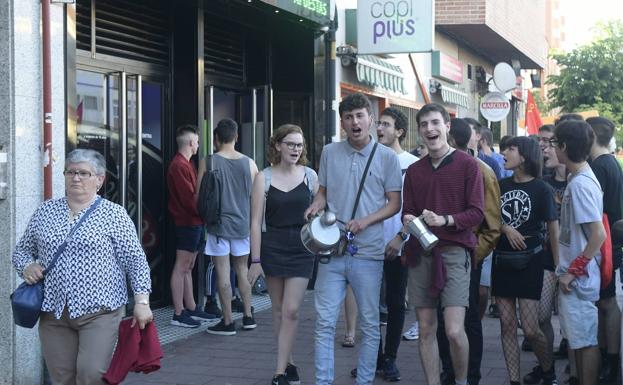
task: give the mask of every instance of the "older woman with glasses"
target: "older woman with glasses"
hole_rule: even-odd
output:
[[[101,377],[107,370],[117,338],[118,325],[124,313],[124,306],[128,301],[126,276],[134,294],[133,326],[138,325],[141,329],[154,319],[148,302],[151,289],[150,270],[133,223],[123,207],[102,198],[98,205],[80,225],[67,243],[66,249],[59,257],[54,268],[46,273],[44,295],[39,326],[43,355],[54,384],[103,384]],[[43,272],[72,228],[98,199],[97,193],[105,179],[105,158],[95,150],[77,149],[68,154],[65,164],[65,197],[46,201],[37,208],[15,250],[12,260],[19,275],[30,285],[44,279]]]

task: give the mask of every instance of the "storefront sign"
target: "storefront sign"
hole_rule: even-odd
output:
[[[500,92],[490,92],[484,96],[480,104],[480,111],[483,116],[488,120],[494,122],[500,121],[506,117],[510,110],[510,103],[505,95]]]
[[[431,52],[433,44],[433,33],[434,23],[433,0],[358,0],[357,7],[357,44],[358,52],[362,54],[378,54],[416,52]]]
[[[330,0],[261,0],[261,1],[294,14],[302,18],[310,20],[320,24],[327,24],[330,20]]]
[[[463,63],[460,61],[440,51],[434,51],[432,54],[432,76],[436,77],[455,83],[462,83],[463,79]]]

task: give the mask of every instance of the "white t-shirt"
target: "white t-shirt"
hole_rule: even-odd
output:
[[[385,245],[395,237],[402,227],[402,207],[398,213],[391,217],[387,219],[383,222],[384,236]],[[401,169],[402,180],[404,186],[404,176],[408,167],[420,159],[418,157],[406,151],[404,151],[397,155]]]
[[[591,237],[586,226],[581,225],[596,222],[601,222],[603,213],[603,200],[601,187],[592,170],[587,167],[576,174],[570,174],[568,178],[568,184],[564,192],[561,207],[559,246],[559,264],[556,270],[558,276],[565,274],[571,262],[583,252],[588,242],[587,237]],[[599,252],[587,266],[588,276],[583,276],[576,279],[576,288],[581,299],[595,301],[599,299],[600,273],[598,263],[601,258]]]

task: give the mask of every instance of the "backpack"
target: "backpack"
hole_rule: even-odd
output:
[[[600,249],[600,252],[602,257],[600,266],[601,278],[601,288],[604,289],[609,285],[613,277],[613,266],[612,247],[612,243],[611,232],[607,213],[604,213],[602,219],[602,220],[606,235],[606,237]]]
[[[197,205],[198,212],[203,221],[206,226],[221,224],[221,210],[222,184],[222,178],[219,170],[214,170],[212,166],[212,155],[208,155],[205,160],[206,162],[206,170],[203,176],[199,190]]]
[[[613,277],[613,257],[612,242],[611,231],[607,213],[602,213],[602,222],[605,231],[606,237],[600,248],[601,259],[601,263],[598,264],[600,268],[601,289],[606,288],[610,283]],[[583,227],[581,227],[582,231],[587,239],[588,241],[588,237],[585,232]],[[594,181],[591,177],[590,179]],[[585,176],[584,174],[580,174]]]
[[[264,204],[262,220],[262,232],[266,232],[266,222],[265,217],[266,205],[266,201],[271,182],[272,170],[270,166],[263,170],[264,178]],[[313,170],[310,168],[305,166],[305,180],[310,193],[310,203],[312,202],[314,197],[313,188],[313,179],[312,174]]]

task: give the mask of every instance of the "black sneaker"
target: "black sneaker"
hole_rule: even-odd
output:
[[[290,384],[287,379],[285,374],[281,374],[274,376],[272,380],[272,385],[290,385]]]
[[[249,316],[243,316],[242,320],[243,328],[243,329],[248,330],[249,330],[253,329],[257,327],[257,325],[254,319],[253,315]]]
[[[218,318],[222,317],[222,313],[215,299],[212,299],[209,297],[204,307],[204,312],[210,315],[214,315],[214,318]]]
[[[226,325],[224,320],[222,318],[221,321],[217,324],[208,328],[206,331],[210,334],[229,336],[234,335],[236,334],[235,325],[236,324],[232,321],[233,322],[228,325]]]
[[[301,383],[297,368],[295,365],[288,363],[288,364],[285,370],[285,375],[287,380],[289,384],[294,385],[298,385]]]
[[[208,314],[208,313],[201,310],[197,307],[196,306],[195,310],[187,310],[187,312],[190,316],[193,319],[197,321],[204,321],[211,320],[217,318],[216,316],[212,314]]]
[[[542,380],[543,376],[543,371],[540,365],[536,365],[532,370],[532,371],[527,374],[523,377],[523,380],[524,384],[528,384],[530,385],[539,383]]]
[[[179,315],[174,314],[172,319],[170,323],[171,325],[176,326],[188,328],[198,328],[201,324],[200,322],[193,319],[190,315],[187,310],[182,310],[181,314]]]
[[[383,377],[385,381],[392,382],[400,381],[401,377],[400,373],[395,363],[395,358],[386,358],[383,367]]]
[[[388,314],[386,313],[381,312],[379,315],[380,323],[381,326],[386,326],[387,324],[388,318]]]
[[[550,369],[547,371],[542,371],[542,385],[557,385],[557,381],[554,364],[552,365]]]

